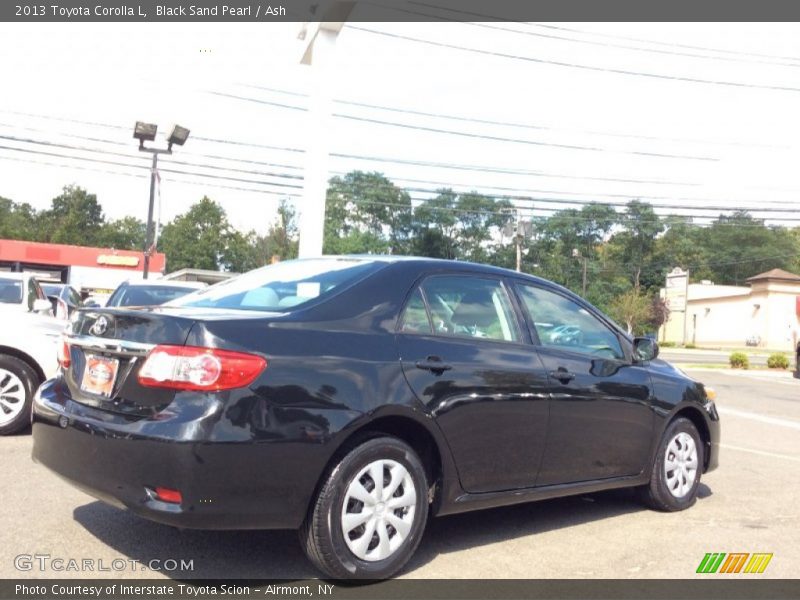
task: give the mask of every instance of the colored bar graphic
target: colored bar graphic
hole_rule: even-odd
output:
[[[772,558],[773,554],[771,553],[756,553],[751,555],[751,558],[744,570],[745,573],[763,573]]]
[[[724,553],[706,553],[695,571],[698,573],[709,574],[721,573],[730,574],[737,574],[743,572],[749,574],[759,574],[765,571],[773,556],[773,553],[732,553],[728,554]]]
[[[738,573],[741,569],[749,555],[748,553],[730,553],[720,569],[720,573]]]

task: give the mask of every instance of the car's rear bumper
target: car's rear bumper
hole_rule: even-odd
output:
[[[65,396],[63,387],[57,379],[46,382],[37,394],[33,410],[33,458],[87,493],[105,502],[131,511],[148,519],[183,528],[222,529],[279,529],[300,527],[325,460],[321,444],[301,444],[287,440],[255,440],[251,438],[228,441],[214,441],[214,428],[230,428],[231,424],[218,412],[181,421],[180,411],[167,414],[163,419],[133,420],[76,403]],[[158,486],[180,491],[183,501],[179,504],[166,503],[155,498],[152,492]]]

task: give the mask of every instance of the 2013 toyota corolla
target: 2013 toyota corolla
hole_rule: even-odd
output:
[[[94,496],[153,520],[183,528],[297,528],[308,558],[327,575],[337,578],[386,578],[399,571],[418,546],[429,515],[439,515],[620,487],[636,487],[648,505],[663,511],[679,511],[694,504],[701,474],[718,466],[719,421],[710,391],[658,358],[658,346],[648,338],[632,339],[583,299],[548,281],[501,269],[459,262],[393,257],[338,257],[290,261],[259,269],[154,309],[81,309],[73,319],[62,348],[60,375],[39,388],[33,414],[34,458]]]

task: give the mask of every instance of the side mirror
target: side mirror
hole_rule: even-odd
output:
[[[34,300],[32,308],[32,312],[43,314],[52,314],[52,305],[49,299],[43,299],[39,298]]]
[[[659,347],[656,341],[650,338],[642,337],[634,338],[633,347],[633,357],[636,362],[645,362],[657,358],[659,351]]]
[[[99,307],[99,305],[96,301],[91,299],[88,299],[83,302],[79,305],[83,308],[95,308]]]

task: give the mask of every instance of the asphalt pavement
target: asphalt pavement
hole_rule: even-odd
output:
[[[756,577],[795,578],[800,560],[800,504],[797,500],[797,483],[800,478],[800,380],[710,369],[688,372],[717,390],[723,430],[720,468],[702,478],[699,502],[686,512],[666,514],[640,507],[630,490],[607,492],[432,519],[418,552],[401,576],[419,578],[693,578],[700,562],[707,552],[766,552],[775,554],[764,574]],[[319,576],[304,557],[294,532],[222,532],[182,531],[149,522],[98,502],[67,484],[30,459],[30,434],[0,438],[3,465],[0,475],[4,511],[0,512],[0,577],[260,578],[303,579]],[[27,561],[19,556],[48,555],[48,566],[53,558],[90,560],[95,572],[40,570],[41,559]],[[140,567],[155,559],[170,567],[169,559],[192,562],[193,569],[155,572]]]

